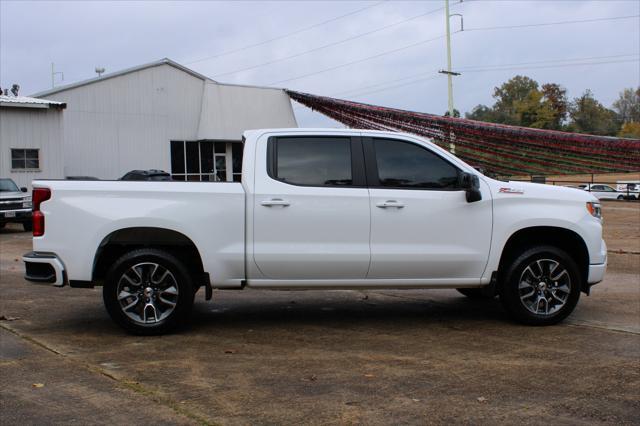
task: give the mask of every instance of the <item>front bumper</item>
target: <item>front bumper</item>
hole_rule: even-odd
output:
[[[0,210],[0,223],[6,223],[23,222],[30,221],[32,217],[32,208],[27,209],[5,210]]]
[[[28,281],[39,284],[49,284],[58,287],[64,286],[67,282],[66,271],[62,262],[54,253],[30,252],[24,255],[22,259],[25,263],[26,272],[24,278]]]
[[[588,277],[587,281],[590,286],[598,283],[602,281],[606,272],[608,256],[607,255],[607,248],[606,244],[604,240],[602,240],[601,245],[600,254],[600,258],[604,259],[604,262],[599,264],[590,264],[589,267]]]

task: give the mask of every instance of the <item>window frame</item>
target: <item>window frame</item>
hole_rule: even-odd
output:
[[[267,175],[274,180],[288,185],[302,187],[331,188],[368,188],[367,184],[364,154],[362,144],[362,138],[358,136],[344,135],[287,135],[285,136],[270,136],[267,141]],[[333,139],[337,138],[350,140],[351,161],[351,170],[352,182],[350,185],[328,184],[323,185],[295,183],[278,178],[275,172],[277,169],[277,145],[279,140],[284,139],[302,139],[300,138],[321,139]]]
[[[10,148],[10,152],[11,172],[41,172],[41,157],[40,153],[41,149],[39,148],[21,148],[23,147],[15,148]],[[17,168],[13,167],[14,157],[14,151],[24,151],[24,158],[20,161],[24,161],[24,167]],[[37,151],[37,167],[33,168],[26,167],[27,163],[27,160],[33,160],[33,158],[27,158],[27,151]]]
[[[237,144],[244,146],[243,142],[239,140],[223,139],[202,139],[200,140],[170,140],[169,159],[170,174],[173,180],[177,181],[198,182],[210,182],[221,183],[240,182],[234,180],[234,175],[239,175],[241,179],[241,173],[233,173],[232,166],[232,145]],[[187,150],[187,144],[197,144],[197,158],[198,172],[189,172],[187,165],[188,161]],[[210,143],[213,163],[213,170],[211,173],[203,171],[203,158],[202,143]],[[181,147],[183,168],[183,172],[174,172],[173,167],[173,148],[174,144]],[[224,180],[204,180],[204,176],[217,176],[217,172],[224,172]],[[218,169],[216,161],[219,158],[224,158],[224,169]],[[218,150],[219,144],[224,144],[224,150]]]
[[[410,140],[396,138],[392,137],[381,136],[379,137],[363,137],[362,142],[365,158],[365,165],[367,176],[368,188],[377,189],[431,191],[444,191],[448,192],[459,191],[464,191],[460,184],[462,169],[438,153],[425,146]],[[414,145],[422,149],[439,158],[454,168],[458,179],[455,187],[451,188],[425,188],[417,187],[389,186],[381,185],[379,175],[377,160],[374,143],[375,139],[387,140]]]

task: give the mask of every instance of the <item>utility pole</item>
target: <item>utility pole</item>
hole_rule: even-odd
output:
[[[61,77],[61,81],[64,81],[64,73],[62,72],[56,72],[55,69],[55,65],[52,61],[51,66],[51,87],[54,88],[55,86],[55,77],[56,75],[60,75]]]
[[[452,79],[451,48],[450,23],[450,19],[449,0],[445,0],[446,29],[447,58],[447,68],[448,90],[448,106],[449,116],[453,117],[454,112],[453,95]]]
[[[463,18],[461,14],[450,14],[449,4],[449,0],[445,0],[445,12],[446,34],[447,56],[447,70],[440,70],[439,73],[446,74],[448,82],[448,109],[449,117],[454,117],[453,85],[452,82],[453,77],[461,74],[453,71],[452,72],[451,50],[451,42],[450,19],[453,16],[459,16],[461,21],[461,31],[463,31]],[[455,154],[455,143],[451,141],[450,146],[450,152]],[[454,135],[450,134],[450,139],[453,141]]]

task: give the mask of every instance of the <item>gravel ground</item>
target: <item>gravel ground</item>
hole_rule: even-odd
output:
[[[216,291],[212,303],[198,295],[191,326],[173,335],[147,338],[126,335],[110,321],[102,305],[100,289],[55,288],[28,284],[22,279],[23,267],[18,258],[30,248],[30,236],[11,226],[0,232],[0,419],[1,424],[295,424],[485,423],[498,424],[637,424],[640,413],[640,203],[604,203],[605,237],[610,249],[610,266],[605,281],[594,287],[591,297],[583,296],[574,314],[561,325],[546,328],[524,327],[509,321],[497,302],[473,302],[450,290],[269,292],[263,291]]]

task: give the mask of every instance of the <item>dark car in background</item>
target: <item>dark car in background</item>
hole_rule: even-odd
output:
[[[25,231],[31,231],[32,227],[32,205],[31,196],[27,194],[27,187],[19,188],[12,179],[6,178],[0,178],[0,228],[2,228],[8,223],[22,223],[23,227]]]
[[[121,180],[128,181],[171,181],[172,179],[170,174],[162,170],[152,169],[148,170],[133,170],[127,173],[119,179]]]

